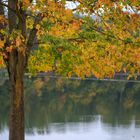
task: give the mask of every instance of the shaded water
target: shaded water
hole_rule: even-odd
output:
[[[115,82],[95,81],[86,81],[74,80],[62,79],[37,78],[33,79],[25,79],[25,108],[26,112],[25,114],[26,140],[87,140],[92,140],[90,139],[99,140],[139,140],[140,138],[140,83]],[[9,105],[8,82],[6,81],[0,85],[0,140],[8,140],[8,121]]]

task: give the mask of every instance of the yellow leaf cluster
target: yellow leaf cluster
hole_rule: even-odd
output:
[[[21,1],[23,5],[23,7],[28,7],[30,3],[30,0],[21,0]]]
[[[53,36],[61,37],[68,38],[74,36],[76,36],[80,30],[78,29],[80,29],[80,25],[79,21],[73,20],[70,24],[66,24],[58,23],[53,26],[49,31],[49,34]]]
[[[27,29],[32,29],[33,28],[34,20],[32,18],[28,17],[26,21],[26,25]]]
[[[0,24],[4,25],[4,24],[8,23],[7,22],[6,18],[2,15],[0,15]]]
[[[4,40],[3,42],[0,38],[0,49],[4,47]]]
[[[3,59],[3,57],[0,53],[0,68],[4,68],[5,66]]]

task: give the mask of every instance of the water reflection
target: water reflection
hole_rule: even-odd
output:
[[[73,80],[63,79],[36,78],[32,79],[25,79],[25,105],[26,115],[25,113],[26,138],[27,140],[46,139],[52,140],[59,139],[72,139],[73,136],[73,140],[89,139],[93,138],[103,140],[137,140],[140,136],[139,132],[140,130],[140,93],[140,83],[114,82],[88,81]],[[0,139],[4,140],[8,139],[8,134],[7,129],[8,125],[9,101],[8,87],[8,83],[6,80],[0,87]]]

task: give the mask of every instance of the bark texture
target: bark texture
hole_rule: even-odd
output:
[[[9,140],[24,140],[24,99],[23,82],[23,75],[24,71],[23,62],[23,58],[22,54],[18,53],[16,50],[11,53],[9,62],[9,74],[11,89],[11,102],[10,119],[10,127],[9,136]]]
[[[9,136],[9,140],[24,140],[24,94],[23,83],[24,69],[25,65],[24,64],[25,58],[24,54],[19,51],[19,50],[15,48],[9,53],[7,63],[8,66],[7,67],[9,75],[11,91],[11,100],[10,119],[10,125]],[[8,0],[8,5],[13,11],[9,9],[8,12],[8,19],[9,29],[9,33],[12,33],[13,30],[17,29],[21,30],[22,34],[25,38],[26,35],[25,24],[26,23],[24,13],[21,9],[21,12],[18,6],[17,8],[18,2],[18,0]],[[19,18],[19,14],[20,12],[20,17],[22,18]],[[8,45],[8,40],[7,43]],[[13,12],[14,11],[16,12]]]

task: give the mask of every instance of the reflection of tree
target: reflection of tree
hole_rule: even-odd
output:
[[[136,119],[140,118],[140,113],[139,109],[140,105],[139,101],[140,97],[139,90],[140,92],[140,84],[136,83],[112,82],[90,81],[78,80],[59,79],[39,78],[37,79],[35,78],[31,80],[25,79],[26,83],[25,88],[25,98],[26,104],[25,102],[26,116],[26,131],[31,134],[34,133],[33,128],[37,128],[38,133],[42,134],[45,132],[50,133],[49,124],[51,123],[55,123],[59,122],[63,123],[70,122],[79,122],[84,121],[89,122],[94,120],[92,115],[101,115],[103,122],[114,126],[124,124],[130,124],[130,121],[135,114]],[[9,104],[7,104],[8,96],[7,81],[0,89],[0,115],[0,131],[7,123],[7,118],[8,114]],[[7,93],[7,98],[2,95]]]
[[[140,84],[138,83],[127,83],[125,87],[125,90],[123,96],[123,100],[122,102],[123,106],[127,112],[129,112],[130,115],[132,111],[133,112],[135,113],[135,117],[138,121],[140,117],[140,113],[137,112],[139,112],[140,104]]]
[[[4,84],[0,86],[0,133],[3,129],[3,128],[7,126],[8,125],[8,121],[9,109],[10,106],[9,101],[9,96],[8,92],[9,94],[9,89],[7,88],[9,83],[6,79],[3,83]]]

